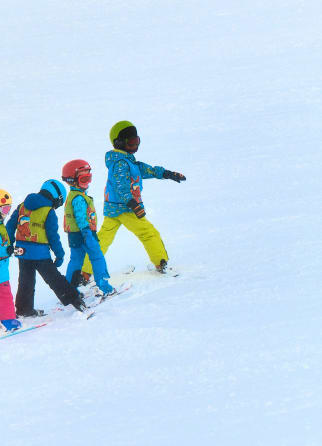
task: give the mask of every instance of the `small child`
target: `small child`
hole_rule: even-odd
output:
[[[70,190],[65,204],[64,225],[64,229],[68,234],[68,240],[71,251],[71,257],[67,268],[66,277],[69,282],[76,287],[82,283],[81,269],[86,253],[87,253],[93,266],[94,277],[96,284],[103,294],[107,295],[115,291],[113,287],[108,283],[109,275],[105,259],[101,251],[96,233],[97,225],[97,217],[92,197],[87,195],[87,190],[92,179],[91,168],[88,162],[80,159],[76,159],[69,162],[64,165],[62,171],[62,179],[69,184]]]
[[[64,305],[72,304],[78,311],[84,311],[86,307],[81,295],[56,268],[62,266],[65,253],[58,232],[58,221],[55,209],[63,205],[66,198],[66,190],[63,184],[56,180],[51,179],[44,182],[39,193],[29,194],[13,213],[7,224],[8,234],[12,244],[16,239],[16,246],[22,253],[19,257],[19,274],[18,287],[15,304],[18,316],[43,316],[45,311],[34,309],[34,299],[36,279],[36,272],[38,272]],[[56,258],[54,262],[51,258],[50,249],[54,252]]]
[[[168,254],[159,233],[155,228],[145,217],[145,209],[140,195],[143,188],[143,179],[155,178],[160,179],[170,179],[179,183],[186,180],[185,176],[179,173],[166,170],[162,167],[154,167],[136,160],[134,154],[138,149],[140,142],[136,127],[130,121],[120,121],[113,126],[110,132],[110,139],[114,149],[105,154],[105,163],[108,170],[108,176],[105,190],[104,217],[103,225],[98,233],[101,248],[104,255],[113,241],[118,230],[122,224],[141,241],[150,259],[159,273],[167,273]],[[92,271],[90,260],[86,256],[82,271],[82,275],[88,280]]]
[[[16,319],[15,309],[9,279],[9,258],[13,252],[13,247],[10,243],[9,237],[4,224],[4,220],[11,210],[12,199],[9,193],[4,190],[0,190],[0,322],[6,331],[13,331],[19,329],[21,326],[21,322]]]

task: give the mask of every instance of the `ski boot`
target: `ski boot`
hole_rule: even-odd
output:
[[[162,274],[166,274],[167,272],[167,267],[168,269],[167,262],[167,261],[163,259],[160,262],[160,264],[156,266],[156,270],[160,273]]]
[[[115,288],[110,285],[107,278],[102,278],[99,282],[99,296],[101,297],[102,301],[104,300],[115,293],[116,292]]]
[[[173,267],[168,265],[168,262],[164,259],[162,259],[159,265],[155,266],[156,271],[160,273],[161,274],[167,275],[172,277],[176,277],[179,276],[179,272],[174,268]]]
[[[90,284],[93,285],[94,283],[93,275],[90,274],[84,271],[81,271],[81,280],[80,285],[81,285],[85,287]]]
[[[84,299],[84,297],[83,293],[79,293],[79,295],[75,298],[74,299],[71,303],[74,307],[76,309],[81,312],[84,312],[87,308],[87,307],[83,299]]]
[[[44,310],[34,309],[28,312],[21,312],[17,311],[16,313],[18,317],[39,317],[46,316],[45,312]]]
[[[15,319],[9,319],[5,320],[1,320],[0,322],[2,326],[5,330],[7,332],[12,332],[21,328],[22,326],[21,322],[19,320]]]

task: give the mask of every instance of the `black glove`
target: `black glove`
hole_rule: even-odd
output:
[[[14,247],[11,245],[10,244],[7,248],[7,252],[8,256],[11,256],[14,252]]]
[[[135,199],[131,199],[127,204],[128,207],[132,209],[135,214],[139,219],[144,217],[146,214],[144,208],[145,207],[142,207],[140,203],[138,203]]]
[[[163,178],[168,179],[170,179],[179,183],[186,180],[186,177],[182,174],[177,172],[173,172],[168,170],[165,170],[163,174]]]

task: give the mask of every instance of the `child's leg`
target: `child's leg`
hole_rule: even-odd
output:
[[[97,234],[99,241],[99,245],[103,254],[104,255],[113,241],[118,230],[121,224],[121,223],[118,219],[119,217],[112,218],[108,217],[105,217],[102,226],[100,230]],[[83,271],[89,274],[93,273],[92,265],[88,255],[86,255],[82,270]]]
[[[168,261],[168,256],[163,242],[161,238],[159,233],[151,223],[144,217],[140,219],[137,218],[134,213],[124,213],[118,217],[121,222],[125,227],[136,235],[142,243],[151,261],[155,266],[160,265],[160,261],[163,259]]]
[[[72,247],[70,248],[71,250],[70,260],[67,269],[66,273],[66,277],[67,281],[71,283],[74,287],[79,285],[79,281],[78,279],[80,275],[80,271],[83,264],[84,259],[86,252],[83,246],[81,246],[76,248]]]
[[[15,309],[14,305],[13,298],[9,281],[7,281],[0,284],[0,320],[13,319],[17,318],[16,317]]]
[[[78,298],[79,294],[76,288],[67,281],[66,277],[61,274],[56,267],[51,259],[47,259],[43,260],[35,261],[37,270],[44,280],[54,292],[63,305],[67,305],[71,303]]]
[[[86,243],[85,248],[87,252],[92,268],[96,284],[99,288],[104,294],[113,291],[113,287],[109,284],[108,280],[110,276],[108,272],[106,262],[98,241],[94,237],[90,244]]]
[[[18,287],[15,304],[16,308],[17,315],[27,315],[32,313],[34,309],[34,299],[36,276],[36,272],[35,265],[33,260],[27,260],[19,259],[19,270]]]

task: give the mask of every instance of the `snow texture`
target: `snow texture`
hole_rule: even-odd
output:
[[[1,46],[1,88],[0,113],[2,169],[0,187],[12,193],[15,207],[29,192],[37,192],[45,179],[60,178],[63,163],[79,157],[89,161],[94,171],[91,189],[102,224],[103,191],[107,173],[104,164],[105,151],[109,150],[108,131],[117,120],[130,120],[136,124],[142,141],[136,159],[186,174],[187,182],[145,180],[143,195],[148,217],[160,231],[173,265],[182,272],[179,278],[162,277],[145,269],[149,259],[136,237],[121,228],[106,257],[113,286],[130,279],[134,285],[130,291],[97,307],[96,316],[87,321],[71,308],[54,314],[48,326],[0,341],[0,440],[3,445],[28,446],[81,446],[85,445],[138,446],[273,446],[320,446],[322,442],[321,412],[322,408],[322,321],[321,276],[322,264],[321,99],[322,3],[317,0],[131,0],[46,0],[3,0],[0,4]],[[56,306],[57,299],[38,277],[35,306],[47,310]],[[13,291],[17,286],[18,262],[12,258],[10,268]],[[124,277],[122,271],[127,264],[137,265],[134,274]],[[68,259],[67,237],[60,231],[67,257],[61,270],[65,271]],[[57,211],[61,225],[64,211]]]

